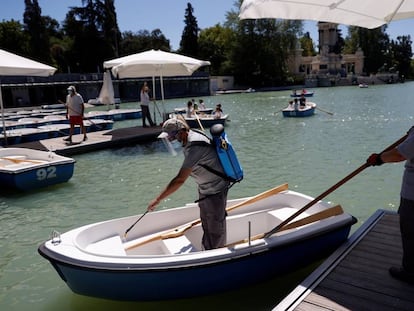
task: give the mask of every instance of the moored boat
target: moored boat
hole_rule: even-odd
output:
[[[347,239],[351,226],[356,222],[355,218],[343,211],[340,206],[332,207],[326,202],[318,201],[292,221],[275,232],[275,227],[279,226],[287,219],[313,201],[312,197],[292,191],[284,184],[252,197],[237,199],[228,201],[227,234],[227,245],[221,248],[203,251],[201,244],[202,229],[199,218],[199,206],[193,202],[182,207],[153,212],[141,215],[115,219],[79,227],[62,234],[54,232],[51,239],[41,244],[38,249],[39,253],[49,261],[73,292],[83,295],[118,300],[158,300],[191,297],[231,290],[255,283],[279,275],[283,275],[328,255]]]
[[[316,108],[316,104],[312,102],[306,102],[305,106],[304,107],[300,107],[300,105],[296,110],[294,106],[295,105],[290,105],[284,109],[282,111],[284,117],[305,117],[312,116],[314,113]]]
[[[215,124],[220,124],[225,125],[226,122],[228,118],[228,115],[226,114],[219,118],[215,118],[212,114],[208,115],[197,115],[197,118],[196,116],[190,117],[185,116],[184,118],[190,128],[200,128],[200,122],[203,127],[210,127],[214,125]]]
[[[0,184],[2,189],[14,189],[26,191],[61,183],[66,182],[72,177],[74,170],[75,159],[58,155],[53,152],[42,151],[25,148],[0,148]]]
[[[297,98],[303,97],[301,96],[303,95],[305,97],[312,97],[314,94],[314,92],[312,91],[303,90],[299,91],[294,90],[290,95],[290,97]]]

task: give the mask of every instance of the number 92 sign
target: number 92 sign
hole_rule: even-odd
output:
[[[56,172],[56,167],[54,166],[49,166],[51,167],[41,168],[36,171],[36,179],[40,181],[57,177]]]

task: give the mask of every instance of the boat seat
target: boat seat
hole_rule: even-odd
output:
[[[192,244],[188,238],[184,235],[178,237],[165,239],[162,240],[163,245],[166,252],[172,254],[180,254],[187,253],[196,252],[197,250]]]
[[[98,254],[106,255],[125,256],[126,254],[123,243],[120,236],[116,235],[105,239],[91,244],[87,246],[87,251]]]

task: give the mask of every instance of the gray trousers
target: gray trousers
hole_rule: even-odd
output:
[[[198,203],[200,208],[200,217],[202,225],[203,230],[202,245],[205,250],[213,249],[223,247],[226,243],[226,218],[227,214],[226,212],[227,194],[228,190],[227,188],[221,192],[217,194],[207,196],[202,200]]]
[[[408,272],[414,273],[414,201],[401,198],[400,204],[398,212],[400,217],[400,228],[402,240],[403,252],[402,267]]]

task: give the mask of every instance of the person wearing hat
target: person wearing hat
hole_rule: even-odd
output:
[[[87,141],[86,129],[83,123],[84,111],[84,101],[81,95],[76,92],[76,87],[72,85],[67,88],[68,94],[66,100],[66,105],[67,111],[66,116],[68,120],[69,118],[70,126],[69,137],[63,139],[72,144],[72,138],[74,131],[75,125],[79,125],[84,136],[83,141]]]
[[[183,145],[184,159],[182,165],[177,174],[167,185],[165,189],[154,199],[148,204],[148,211],[153,211],[159,203],[180,188],[185,182],[189,176],[193,177],[198,187],[198,203],[200,210],[200,217],[203,229],[202,246],[206,250],[222,247],[226,244],[226,207],[229,182],[219,175],[212,172],[214,170],[224,174],[222,167],[215,150],[210,144],[208,137],[198,132],[191,130],[185,122],[175,118],[166,121],[163,125],[163,133],[158,137],[164,137],[170,140],[178,140]]]

